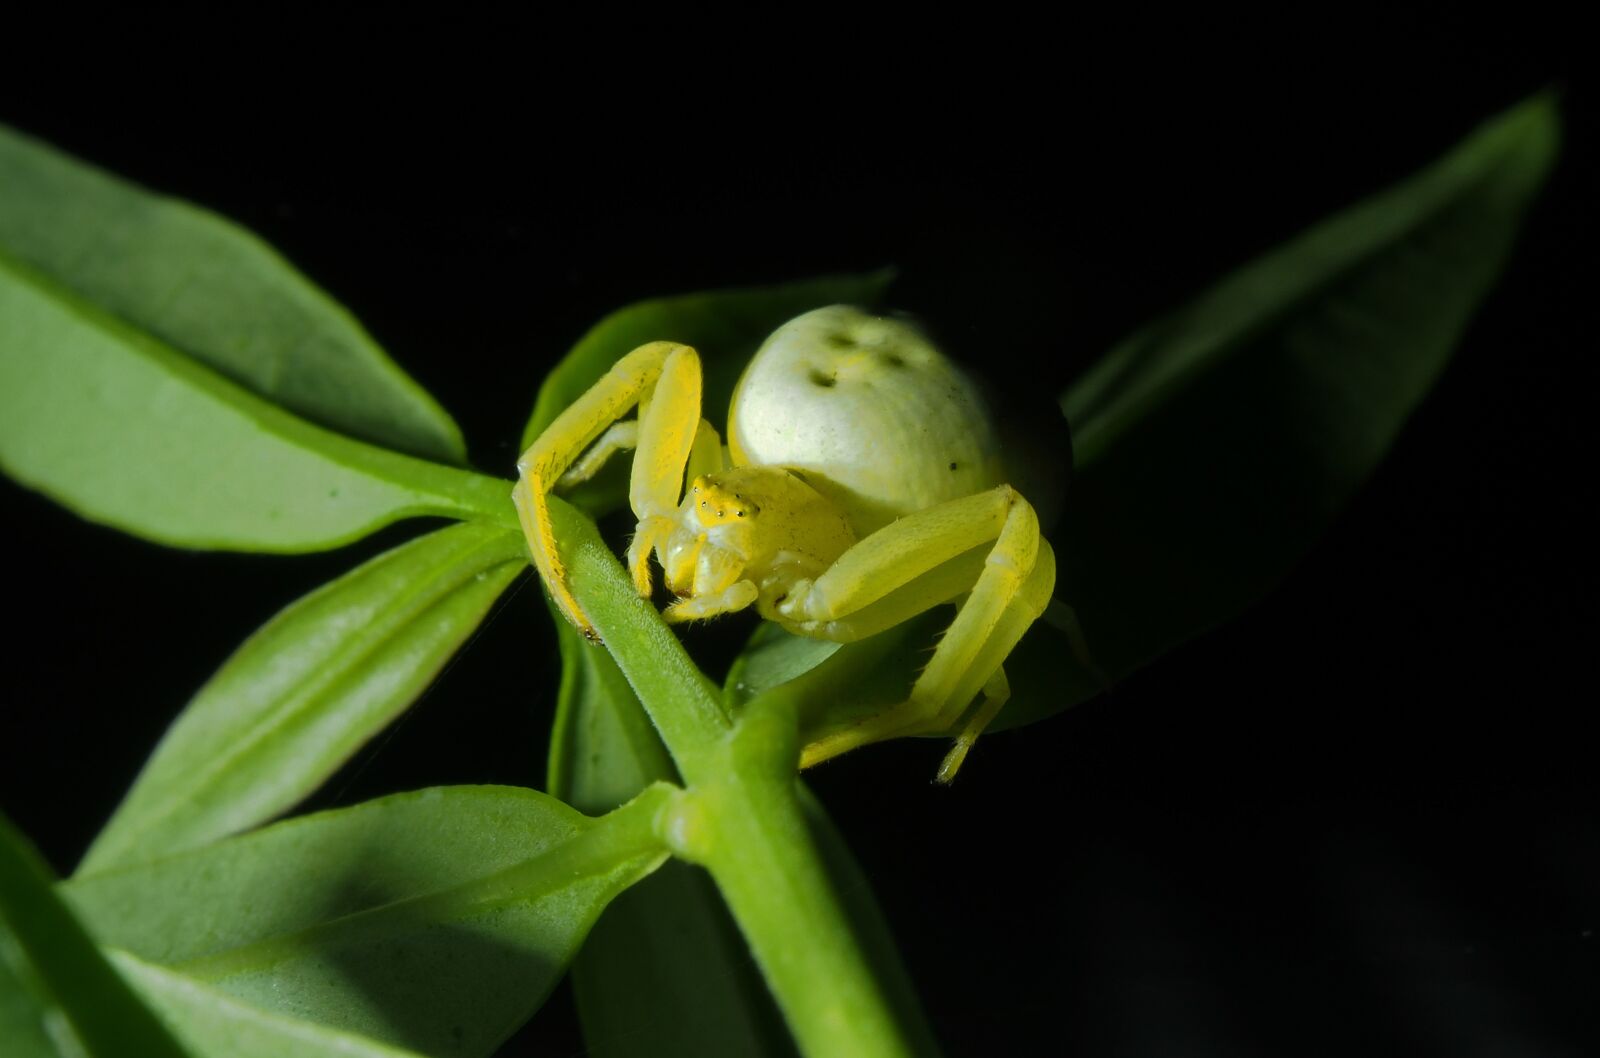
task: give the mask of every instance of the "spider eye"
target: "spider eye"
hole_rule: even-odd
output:
[[[736,516],[740,518],[745,518],[746,512],[742,510],[738,510],[740,511],[736,511]]]

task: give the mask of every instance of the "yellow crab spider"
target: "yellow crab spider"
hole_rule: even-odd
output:
[[[731,400],[728,447],[701,414],[701,366],[693,348],[669,342],[648,343],[628,354],[555,420],[522,456],[513,496],[534,562],[562,614],[591,640],[597,634],[568,587],[552,534],[546,499],[552,487],[585,481],[617,450],[634,449],[629,495],[638,526],[626,555],[639,594],[653,595],[652,555],[677,599],[664,612],[669,622],[705,618],[750,607],[794,634],[842,642],[873,635],[940,604],[960,600],[957,614],[902,703],[849,727],[824,734],[804,747],[801,766],[809,766],[858,746],[901,735],[950,732],[968,716],[939,774],[947,782],[1009,695],[1002,663],[1052,598],[1056,563],[1031,504],[1002,479],[995,427],[969,380],[915,328],[905,322],[837,305],[803,314],[774,331],[748,364]],[[637,404],[637,419],[620,421]]]

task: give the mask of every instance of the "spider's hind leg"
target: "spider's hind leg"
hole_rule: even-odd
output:
[[[802,765],[809,766],[859,746],[897,736],[950,731],[982,689],[992,691],[970,721],[942,776],[953,776],[968,748],[1005,701],[1003,676],[996,683],[996,674],[1023,634],[1048,605],[1054,585],[1055,559],[1047,541],[1040,538],[1037,518],[1028,502],[1007,486],[984,494],[950,502],[907,517],[866,539],[812,585],[802,605],[814,620],[862,611],[875,600],[896,598],[914,579],[932,577],[954,557],[989,539],[994,542],[955,618],[904,702],[850,726],[824,734],[804,747]]]
[[[1010,698],[1010,688],[1003,667],[996,670],[984,686],[984,699],[963,729],[941,764],[936,781],[946,784],[952,781],[977,738]]]
[[[988,672],[981,686],[984,698],[966,721],[940,768],[937,778],[942,784],[952,781],[975,742],[1010,697],[1010,688],[1001,664],[1051,601],[1055,574],[1055,558],[1048,542],[1041,538],[1039,554],[1034,568],[1018,593],[1007,605],[1005,611],[960,685],[949,700],[951,708],[960,708],[962,701],[970,702],[974,678]],[[951,716],[948,723],[933,730],[948,730],[957,717]]]

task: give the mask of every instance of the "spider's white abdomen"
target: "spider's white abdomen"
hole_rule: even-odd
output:
[[[735,465],[793,466],[804,473],[808,482],[847,512],[858,533],[868,533],[902,515],[988,488],[1000,482],[998,443],[989,415],[972,383],[909,322],[873,316],[849,306],[831,306],[794,318],[771,335],[751,361],[736,388],[729,416],[729,443]]]

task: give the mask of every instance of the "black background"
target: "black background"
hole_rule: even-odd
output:
[[[1357,36],[1324,25],[1253,25],[1157,54],[1138,27],[1023,27],[934,41],[905,26],[881,35],[841,24],[741,30],[738,44],[602,50],[590,33],[512,23],[218,25],[206,56],[119,65],[94,84],[72,63],[0,98],[0,118],[139,182],[211,206],[259,232],[351,310],[464,427],[477,466],[506,474],[542,372],[599,315],[642,296],[898,264],[893,304],[923,315],[990,376],[1051,395],[1118,337],[1306,224],[1426,163],[1490,113],[1549,83],[1565,89],[1566,153],[1513,261],[1442,380],[1364,492],[1280,589],[1248,614],[1051,723],[984,739],[953,789],[930,783],[943,747],[920,740],[874,748],[817,770],[811,779],[873,881],[938,1031],[952,1054],[1581,1054],[1600,1050],[1600,821],[1593,778],[1594,492],[1593,102],[1567,28],[1445,25],[1392,13]],[[67,872],[177,709],[242,638],[286,602],[416,531],[402,526],[334,554],[281,558],[164,551],[79,522],[39,497],[2,485],[9,636],[0,742],[0,806]],[[543,604],[525,578],[433,690],[314,799],[319,807],[437,783],[539,783],[558,667]],[[575,1054],[582,1047],[565,987],[515,1043],[517,1054]]]

